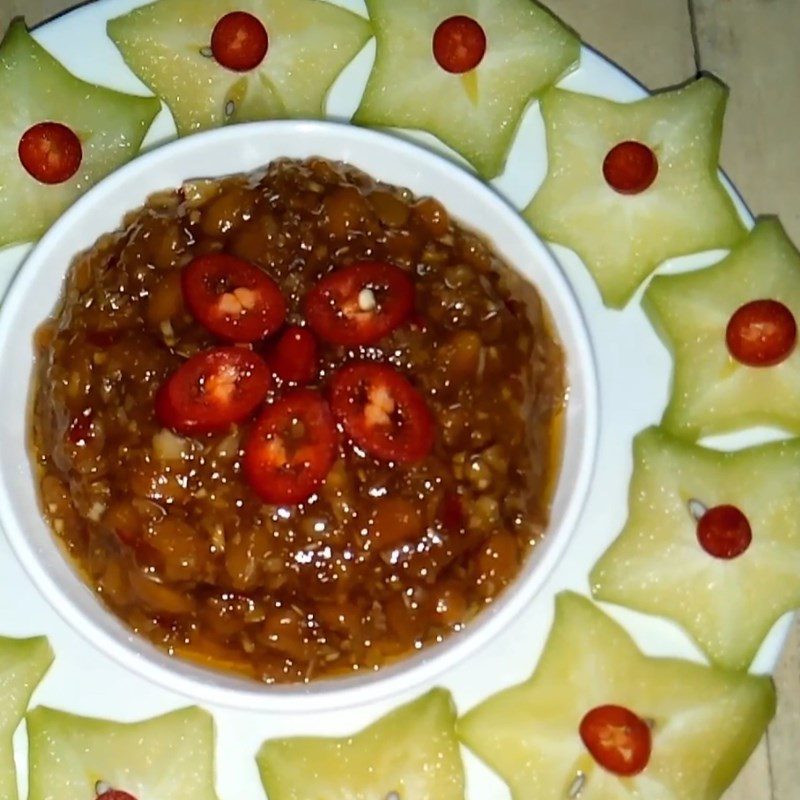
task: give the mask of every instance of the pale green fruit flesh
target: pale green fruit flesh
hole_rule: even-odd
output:
[[[372,36],[369,21],[344,9],[319,0],[159,0],[108,22],[108,33],[121,52],[128,66],[170,107],[180,135],[235,122],[280,118],[323,117],[325,97],[336,78]],[[260,65],[249,72],[236,72],[221,66],[210,54],[211,33],[220,18],[233,11],[244,11],[258,18],[267,30],[269,41],[268,53]]]
[[[433,134],[463,156],[487,179],[500,173],[524,110],[531,100],[577,65],[580,55],[580,39],[533,0],[366,0],[377,38],[376,61],[354,121],[365,125],[421,129]],[[433,34],[440,23],[455,15],[467,15],[480,23],[487,37],[487,52],[478,66],[466,74],[450,74],[439,66],[432,51]]]
[[[192,707],[136,723],[119,723],[84,717],[40,707],[29,712],[27,719],[29,741],[30,785],[29,800],[90,800],[96,796],[95,786],[101,780],[113,788],[127,792],[139,800],[218,800],[214,788],[214,722],[208,712]]]
[[[461,719],[457,727],[464,743],[501,775],[511,789],[513,800],[564,800],[580,772],[585,776],[580,800],[718,800],[760,740],[775,709],[775,691],[769,678],[729,672],[675,659],[655,659],[642,655],[626,631],[585,598],[569,592],[557,596],[555,621],[537,669],[528,681],[491,697]],[[646,768],[637,776],[620,778],[600,767],[586,750],[579,736],[580,721],[590,709],[605,704],[620,704],[652,723],[652,755]]]
[[[674,355],[675,365],[671,396],[662,425],[676,434],[689,438],[739,429],[758,424],[774,424],[796,433],[800,432],[800,349],[796,349],[780,364],[769,367],[751,367],[741,364],[730,355],[726,343],[726,328],[731,317],[739,307],[753,300],[774,299],[789,308],[796,320],[800,319],[800,255],[775,217],[760,219],[749,236],[720,263],[704,270],[673,276],[661,276],[654,279],[643,298],[644,309]]]
[[[344,738],[292,738],[268,741],[262,747],[256,759],[269,800],[386,800],[394,791],[400,800],[464,800],[464,773],[455,732],[456,713],[449,693],[441,689],[434,689],[416,700],[393,711],[355,735]]]
[[[53,661],[53,652],[44,636],[30,639],[0,639],[0,796],[5,800],[15,800],[17,796],[17,783],[12,744],[13,735],[24,715],[32,693]]]
[[[629,516],[622,533],[591,571],[590,580],[595,597],[669,618],[681,625],[716,664],[732,669],[746,669],[772,625],[784,613],[800,605],[800,440],[761,445],[734,453],[722,453],[684,442],[658,429],[648,429],[634,440],[634,469],[629,496]],[[698,500],[707,508],[728,504],[743,511],[751,526],[753,541],[745,552],[732,560],[716,559],[704,551],[697,539],[697,524],[688,507],[689,500]]]
[[[629,104],[553,89],[540,101],[547,134],[548,174],[524,215],[543,238],[575,250],[590,271],[607,306],[622,307],[638,287],[658,265],[669,258],[712,249],[731,247],[745,235],[744,227],[718,176],[718,160],[727,90],[713,78],[704,77],[684,87]],[[657,155],[659,170],[653,185],[637,195],[624,195],[612,189],[603,176],[603,160],[613,147],[624,141],[637,141],[648,146]]]
[[[154,98],[137,97],[87,83],[73,76],[29,35],[22,20],[14,20],[0,45],[0,246],[35,239],[89,187],[137,154],[143,139],[160,108],[160,103]],[[33,178],[22,166],[18,155],[19,139],[31,126],[46,121],[59,122],[74,130],[81,142],[84,158],[75,176],[60,184],[46,186]]]

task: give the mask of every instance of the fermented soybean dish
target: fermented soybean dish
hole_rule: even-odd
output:
[[[43,512],[89,586],[133,629],[173,654],[270,683],[306,681],[380,667],[458,631],[513,580],[526,556],[543,534],[560,455],[559,423],[565,395],[563,355],[535,289],[521,283],[479,236],[459,226],[436,200],[378,183],[352,168],[316,158],[301,162],[281,159],[252,174],[193,182],[156,196],[72,262],[59,308],[38,330],[31,438]]]

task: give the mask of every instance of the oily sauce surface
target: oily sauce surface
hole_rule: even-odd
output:
[[[37,370],[31,436],[43,513],[89,585],[131,627],[171,653],[268,682],[297,682],[376,668],[458,631],[511,581],[546,527],[550,487],[559,462],[558,420],[565,396],[563,358],[535,291],[526,286],[524,303],[510,272],[479,237],[456,224],[436,200],[378,183],[355,169],[316,158],[303,162],[280,159],[257,173],[185,184],[181,190],[156,196],[72,263],[60,307],[37,332]],[[252,261],[278,283],[288,306],[286,325],[305,325],[303,299],[309,290],[331,271],[363,259],[386,261],[406,271],[415,284],[413,317],[371,346],[345,347],[318,342],[320,370],[311,386],[326,395],[332,374],[355,359],[393,364],[422,394],[436,423],[434,448],[421,462],[401,466],[373,459],[342,436],[334,464],[319,492],[299,506],[272,506],[259,499],[242,476],[242,443],[250,421],[220,433],[180,436],[158,425],[152,407],[157,389],[189,356],[220,343],[184,307],[181,269],[198,255],[222,251]],[[287,389],[277,375],[265,403],[274,402]],[[266,359],[280,332],[254,346]]]

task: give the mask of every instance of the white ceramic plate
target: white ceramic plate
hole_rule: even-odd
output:
[[[554,249],[586,317],[599,363],[601,406],[599,451],[591,494],[569,549],[531,606],[489,645],[435,680],[451,690],[462,713],[488,695],[528,676],[535,665],[552,620],[552,599],[556,592],[567,587],[588,594],[587,572],[623,526],[631,464],[631,439],[637,431],[659,420],[667,397],[671,362],[635,299],[623,313],[606,310],[583,265],[565,249]],[[0,539],[0,631],[5,635],[48,634],[56,653],[56,663],[33,700],[77,713],[127,720],[139,719],[187,704],[188,699],[135,675],[94,648],[60,618],[31,584],[4,539]],[[271,714],[232,710],[208,704],[218,725],[218,787],[222,800],[264,800],[253,757],[264,738],[295,734],[341,735],[357,729],[411,696],[400,696],[348,710],[307,715],[289,713]],[[78,76],[128,91],[145,92],[105,35],[105,21],[144,3],[140,0],[101,0],[64,16],[36,31],[36,38]],[[534,105],[526,114],[504,174],[493,183],[519,209],[527,203],[544,177],[546,166],[544,132],[538,108]],[[585,48],[581,68],[563,81],[564,87],[627,102],[645,95],[642,89],[626,74]],[[625,624],[647,653],[703,659],[683,633],[668,622],[611,607],[612,614]],[[348,118],[358,103],[375,51],[372,42],[340,78],[329,99],[328,112],[334,118]],[[505,800],[509,794],[499,779],[466,753],[469,800]],[[772,670],[790,621],[784,618],[775,628],[756,659],[754,670]],[[0,250],[0,293],[4,290],[27,253],[26,246]],[[165,110],[146,141],[152,146],[171,137],[175,128]],[[661,271],[695,268],[719,259],[718,253],[693,257],[665,266]],[[721,445],[741,444],[769,434],[758,430],[747,437],[727,438]],[[22,424],[19,420],[0,419],[0,447],[4,434]],[[17,755],[21,781],[25,782],[24,746],[20,737]],[[443,152],[447,150],[426,135],[413,135],[414,139]],[[340,0],[341,5],[364,12],[360,0]],[[750,217],[740,202],[742,217]]]

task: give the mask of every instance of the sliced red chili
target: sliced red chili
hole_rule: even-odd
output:
[[[162,425],[187,435],[220,431],[248,418],[264,399],[272,384],[272,375],[264,360],[254,352],[240,347],[220,347],[204,351],[190,358],[170,376],[157,392],[155,400],[156,417]]]
[[[99,795],[96,800],[137,800],[134,796],[121,790],[112,789],[106,791]]]
[[[621,776],[631,776],[642,772],[649,762],[652,748],[652,737],[650,729],[646,722],[633,712],[625,707],[614,705],[604,705],[592,709],[582,719],[579,731],[582,740],[596,762],[608,771]]]
[[[384,262],[364,261],[337,270],[324,277],[307,295],[305,305],[306,315],[310,326],[321,338],[334,344],[348,346],[366,345],[378,341],[408,319],[414,308],[414,285],[408,275],[400,268]]]
[[[750,546],[752,539],[752,531],[748,520],[744,513],[736,507],[731,505],[720,505],[708,509],[699,520],[697,524],[697,537],[700,544],[707,553],[715,558],[728,560],[733,559],[743,554]]]
[[[726,344],[731,355],[742,364],[753,367],[769,367],[780,363],[786,359],[795,348],[797,337],[797,324],[793,314],[783,303],[769,299],[760,299],[742,305],[731,317],[726,328]]]
[[[57,122],[43,122],[30,127],[21,137],[18,147],[18,157],[26,171],[39,182],[45,184],[57,184],[65,182],[75,175],[80,167],[83,157],[82,145],[77,135],[67,126]]]
[[[318,392],[310,389],[295,389],[275,402],[267,405],[251,429],[244,445],[243,472],[251,488],[266,502],[281,505],[295,505],[306,501],[323,483],[335,460],[338,444],[336,426],[328,404]]]
[[[646,145],[637,141],[625,141],[612,148],[605,157],[603,165],[603,174],[608,184],[618,193],[631,195],[641,193],[651,186],[657,177],[659,166],[655,153]]]
[[[381,460],[402,463],[413,463],[425,458],[434,445],[434,425],[432,416],[423,397],[399,371],[388,365],[363,362],[357,362],[344,367],[333,376],[331,387],[332,409],[348,435],[363,450]]]
[[[222,253],[214,253],[195,258],[182,270],[182,290],[186,304],[192,314],[203,326],[222,339],[240,343],[255,342],[275,332],[283,324],[286,314],[286,302],[278,286],[263,270],[244,260]]]
[[[317,343],[313,334],[306,328],[298,326],[289,326],[281,335],[270,354],[269,359],[270,365],[276,374],[284,380],[300,384],[306,384],[312,382],[317,376],[319,367],[318,362]]]
[[[487,46],[487,39],[483,27],[475,20],[467,16],[457,15],[444,20],[436,29],[433,39],[433,56],[441,68],[450,73],[461,74],[469,71],[478,66],[483,59]]]
[[[269,45],[268,33],[262,22],[256,17],[246,12],[236,11],[228,14],[219,19],[214,28],[211,39],[211,50],[214,57],[219,64],[230,70],[242,72],[251,70],[259,66],[266,56]]]

